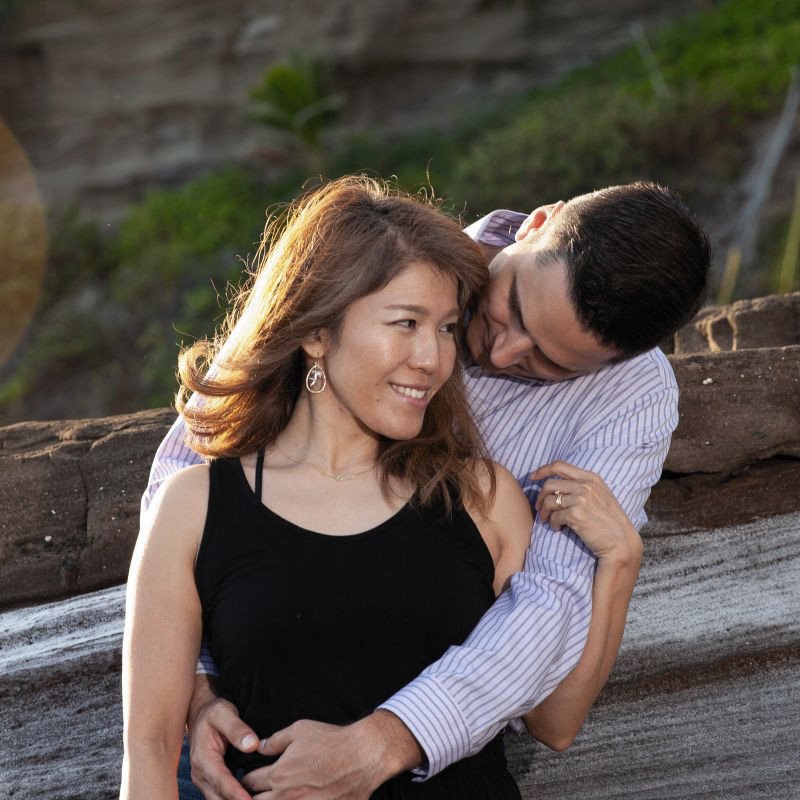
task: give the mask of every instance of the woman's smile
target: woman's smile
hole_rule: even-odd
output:
[[[429,398],[430,387],[421,388],[393,383],[389,383],[393,390],[401,395],[405,398],[412,401],[416,401],[420,407],[425,407]]]
[[[424,263],[412,262],[383,288],[354,302],[348,310],[339,330],[322,335],[326,348],[324,363],[331,395],[319,394],[318,402],[327,403],[335,398],[340,420],[349,420],[377,435],[400,440],[416,437],[422,427],[425,411],[431,400],[452,374],[456,357],[455,331],[459,317],[456,286],[453,280]]]

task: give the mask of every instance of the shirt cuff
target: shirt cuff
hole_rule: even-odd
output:
[[[464,229],[464,232],[477,242],[498,247],[505,247],[515,242],[515,233],[526,219],[528,215],[518,212],[504,209],[496,210]]]
[[[441,771],[450,764],[468,755],[470,746],[467,725],[458,707],[446,691],[431,676],[420,676],[408,684],[379,707],[391,712],[401,720],[415,737],[427,759],[427,763],[413,770],[416,780],[426,780]]]
[[[207,641],[203,639],[200,650],[198,661],[196,668],[196,674],[205,674],[214,677],[219,677],[219,672],[212,656],[208,648]]]

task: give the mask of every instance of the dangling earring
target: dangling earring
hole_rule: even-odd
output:
[[[319,394],[326,388],[327,382],[326,374],[316,359],[306,375],[305,384],[308,391],[313,394]]]

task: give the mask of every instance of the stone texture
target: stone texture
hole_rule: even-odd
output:
[[[675,334],[672,351],[676,356],[702,352],[712,352],[777,347],[788,345],[800,344],[800,291],[788,294],[742,300],[726,306],[708,306],[694,320]]]
[[[679,425],[675,433],[665,466],[665,470],[681,473],[729,473],[743,468],[749,464],[776,455],[800,457],[800,345],[700,354],[671,358],[681,392]]]
[[[175,416],[168,408],[99,420],[23,423],[0,429],[0,607],[84,592],[123,581],[138,528],[139,501],[155,449]]]
[[[148,187],[174,185],[220,164],[243,163],[267,172],[286,161],[286,154],[245,117],[247,94],[267,66],[297,49],[321,55],[331,66],[335,85],[349,97],[345,126],[351,130],[411,128],[423,117],[429,125],[445,122],[457,104],[484,102],[487,96],[551,81],[569,69],[587,63],[628,43],[633,20],[652,26],[696,8],[696,0],[655,3],[650,0],[564,0],[560,4],[433,0],[422,4],[406,0],[349,0],[333,3],[316,0],[288,3],[277,0],[146,0],[134,3],[99,0],[77,3],[43,0],[21,4],[16,22],[0,30],[0,113],[29,155],[47,204],[75,201],[100,216],[112,217]]]
[[[774,458],[755,463],[735,474],[718,473],[714,474],[697,473],[686,475],[671,474],[663,477],[653,489],[646,507],[649,521],[645,530],[649,536],[662,535],[670,536],[676,533],[700,529],[711,529],[734,524],[742,524],[760,518],[786,514],[800,509],[800,459]]]
[[[139,501],[155,449],[175,416],[169,409],[77,422],[30,422],[0,428],[0,608],[72,595],[124,581],[138,526]],[[668,457],[664,479],[655,487],[648,509],[651,531],[665,533],[739,523],[800,508],[800,418],[800,345],[671,356],[681,393],[680,422]],[[756,314],[785,319],[798,295],[774,297],[715,311],[718,316],[740,319]],[[24,497],[25,514],[18,513]]]
[[[552,800],[580,796],[586,798],[749,800],[793,800],[800,795],[800,729],[795,720],[800,694],[800,486],[798,387],[800,350],[789,325],[785,339],[759,338],[759,322],[745,338],[748,314],[779,315],[796,302],[794,296],[705,312],[707,317],[735,319],[737,349],[671,357],[682,393],[681,420],[664,475],[647,504],[650,522],[644,530],[645,556],[616,670],[573,748],[556,755],[526,738],[510,739],[509,761],[525,799]],[[138,502],[153,452],[174,417],[170,409],[78,422],[24,423],[0,429],[0,606],[76,594],[68,600],[0,612],[0,798],[22,799],[36,795],[56,800],[101,800],[116,797],[121,758],[120,653],[124,592],[123,582],[136,531]],[[70,732],[46,751],[54,730]],[[771,346],[742,350],[743,340]]]
[[[800,691],[800,512],[740,525],[645,538],[645,556],[620,655],[610,682],[576,742],[566,753],[554,754],[525,738],[509,738],[509,761],[525,799],[564,800],[571,798],[650,800],[702,798],[709,800],[795,800],[800,794],[800,727],[795,723]],[[103,800],[116,796],[121,757],[119,666],[124,587],[116,587],[52,604],[0,613],[0,723],[4,744],[0,751],[0,797],[21,800],[36,796],[56,800]],[[54,731],[69,731],[46,750]]]

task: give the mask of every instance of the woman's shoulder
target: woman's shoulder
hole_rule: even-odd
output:
[[[501,464],[487,459],[475,464],[475,473],[478,479],[481,491],[489,501],[483,510],[468,506],[467,510],[476,522],[482,531],[488,529],[495,533],[500,539],[507,541],[511,539],[528,540],[532,523],[532,516],[530,504],[513,474]]]
[[[494,501],[489,515],[494,518],[500,515],[512,515],[515,519],[526,523],[530,520],[532,525],[531,507],[527,497],[522,490],[515,476],[504,466],[496,462],[490,462],[494,473],[496,485]]]
[[[201,463],[182,468],[167,479],[162,488],[165,496],[173,500],[184,495],[198,492],[203,493],[208,491],[209,477],[211,466],[207,463]]]
[[[186,467],[171,475],[158,490],[143,522],[143,526],[156,524],[163,525],[175,524],[180,528],[195,529],[199,521],[201,530],[205,519],[209,490],[210,465],[204,463]]]
[[[473,470],[478,480],[480,489],[485,497],[489,497],[491,501],[488,505],[486,516],[491,517],[494,509],[508,504],[519,509],[529,508],[529,504],[514,475],[505,467],[497,462],[487,459],[481,459],[474,464]]]

